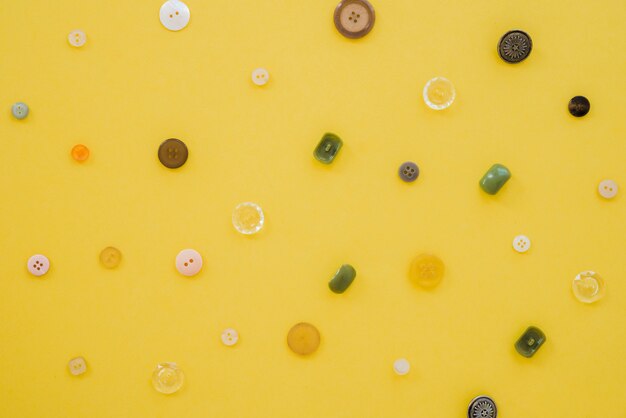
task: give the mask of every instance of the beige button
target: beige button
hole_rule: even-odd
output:
[[[222,332],[221,337],[223,344],[227,346],[231,346],[235,345],[238,341],[238,332],[235,330],[231,328],[227,328]]]
[[[107,247],[101,251],[100,256],[100,261],[105,268],[112,269],[116,267],[120,264],[122,256],[121,251],[114,247]]]
[[[513,247],[517,252],[522,253],[526,252],[530,249],[531,245],[531,241],[530,240],[527,236],[523,235],[519,235],[514,238],[512,243]]]
[[[77,376],[82,374],[85,373],[87,368],[85,359],[82,357],[78,357],[71,359],[68,363],[68,367],[69,371],[72,375]]]
[[[70,32],[68,36],[68,41],[72,46],[77,47],[82,47],[86,42],[86,35],[83,31],[79,30],[75,30],[71,32]]]
[[[342,0],[335,9],[334,18],[334,22],[337,29],[341,34],[349,38],[361,38],[370,32],[374,24],[375,18],[374,10],[371,4],[366,0]]]
[[[318,348],[320,344],[320,334],[316,327],[308,323],[298,323],[291,328],[288,334],[287,341],[290,348],[293,352],[302,355],[308,355],[314,353]]]
[[[598,187],[598,191],[601,196],[606,199],[611,199],[615,197],[618,191],[618,187],[616,182],[612,180],[608,179],[600,182]]]

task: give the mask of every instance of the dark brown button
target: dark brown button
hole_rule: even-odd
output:
[[[517,63],[522,61],[528,57],[532,49],[532,41],[528,34],[519,30],[513,30],[504,34],[500,40],[498,46],[498,53],[503,60],[509,63]]]
[[[568,109],[571,114],[576,117],[580,117],[584,116],[589,112],[590,108],[590,102],[586,97],[582,96],[574,96],[570,101],[568,105]]]
[[[158,157],[160,161],[164,166],[172,169],[181,167],[186,161],[188,157],[188,150],[186,145],[179,139],[172,138],[164,141],[160,146],[158,152]]]
[[[337,6],[334,13],[334,22],[337,29],[343,36],[354,39],[360,38],[368,34],[374,26],[375,18],[375,14],[373,6],[366,0],[342,0]]]

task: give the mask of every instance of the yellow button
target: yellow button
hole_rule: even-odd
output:
[[[107,269],[112,269],[118,266],[121,261],[122,256],[120,250],[114,247],[107,247],[101,251],[100,256],[100,261],[104,267],[109,268]]]
[[[436,256],[429,254],[419,254],[412,262],[410,268],[409,276],[411,280],[418,285],[425,288],[433,288],[439,284],[444,275],[445,267],[441,259]]]
[[[317,350],[320,344],[320,334],[316,327],[308,323],[298,323],[291,328],[287,337],[287,341],[290,348],[294,353],[302,355],[307,355],[311,354]]]

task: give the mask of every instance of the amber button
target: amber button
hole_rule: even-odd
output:
[[[179,139],[171,138],[163,142],[160,146],[158,152],[158,157],[160,161],[165,167],[175,169],[184,165],[188,157],[188,150],[186,145]]]
[[[118,266],[121,261],[122,256],[121,251],[114,247],[107,247],[101,251],[100,256],[100,261],[105,268],[112,269]]]
[[[375,18],[375,14],[373,6],[366,0],[342,0],[337,6],[334,13],[334,22],[337,29],[343,36],[354,39],[363,37],[369,33],[374,26]]]
[[[445,271],[445,267],[441,259],[436,256],[429,254],[419,254],[412,262],[410,268],[409,276],[412,281],[418,285],[425,288],[432,288],[438,285],[442,279]]]
[[[320,334],[316,327],[308,323],[298,323],[291,328],[287,337],[287,341],[290,348],[294,353],[302,355],[308,355],[314,353],[318,348],[320,344]]]
[[[71,151],[71,155],[74,160],[78,162],[82,162],[86,161],[89,158],[90,152],[89,150],[85,145],[79,144],[73,147]]]

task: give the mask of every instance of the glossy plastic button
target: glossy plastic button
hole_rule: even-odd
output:
[[[487,193],[491,195],[495,195],[504,185],[511,177],[510,171],[504,166],[500,164],[494,164],[484,175],[481,179],[479,183],[480,187]]]
[[[353,266],[347,264],[343,264],[337,271],[333,277],[328,284],[331,291],[338,294],[344,293],[354,280],[356,275],[356,271]]]
[[[497,409],[494,401],[489,397],[483,395],[475,398],[471,401],[469,405],[467,414],[468,418],[497,418]]]
[[[182,275],[191,277],[199,273],[202,267],[203,263],[202,257],[196,250],[190,249],[185,249],[178,254],[176,258],[176,268]]]
[[[525,357],[532,357],[546,340],[545,334],[539,329],[530,325],[518,340],[515,344],[516,351],[521,355]]]
[[[263,228],[264,222],[264,214],[262,208],[255,203],[249,202],[245,202],[236,206],[232,214],[232,222],[235,229],[242,234],[247,235],[251,235],[257,233]]]
[[[188,157],[188,148],[180,139],[171,138],[166,140],[159,146],[158,157],[161,163],[168,168],[175,169],[184,165]]]
[[[401,179],[406,182],[413,182],[418,178],[419,174],[419,169],[417,165],[413,162],[405,162],[401,164],[398,170],[398,173]]]
[[[74,160],[78,162],[82,162],[86,161],[89,158],[90,152],[89,150],[85,145],[79,144],[73,147],[71,151],[71,155]]]
[[[238,341],[238,335],[237,331],[231,328],[228,328],[223,331],[221,335],[221,339],[224,345],[228,346],[232,346],[236,344]]]
[[[86,362],[84,358],[82,357],[72,358],[68,363],[68,368],[70,373],[75,376],[78,376],[85,373],[87,368]]]
[[[572,289],[575,296],[578,300],[584,303],[592,303],[597,301],[604,297],[605,291],[605,283],[602,277],[598,274],[592,271],[585,271],[578,274],[574,279],[572,285]]]
[[[513,240],[513,247],[517,252],[522,253],[526,252],[530,249],[531,243],[530,239],[527,236],[523,235],[517,235]]]
[[[314,151],[314,157],[319,161],[325,164],[329,164],[332,163],[343,144],[342,140],[336,135],[331,133],[326,133],[318,144]]]
[[[184,383],[184,372],[174,363],[161,363],[156,366],[152,376],[152,383],[154,388],[159,392],[165,394],[172,394],[180,390]]]
[[[601,196],[606,199],[610,199],[614,198],[617,194],[618,188],[617,184],[612,180],[607,179],[600,182],[598,187],[598,191]]]
[[[49,271],[50,263],[47,257],[43,255],[38,254],[30,257],[27,263],[27,267],[29,272],[35,276],[40,276],[44,275]]]
[[[288,334],[287,339],[288,345],[294,353],[302,355],[308,355],[314,353],[318,348],[321,340],[319,331],[312,325],[308,323],[298,323],[291,328]]]
[[[338,31],[345,37],[354,39],[363,37],[369,33],[374,26],[375,18],[375,14],[373,6],[366,0],[342,0],[337,6],[334,13],[334,23]]]
[[[421,254],[414,258],[411,264],[409,274],[411,281],[420,286],[427,289],[436,287],[442,279],[445,271],[445,267],[441,259],[436,256],[429,254]]]
[[[405,375],[409,373],[410,369],[410,364],[407,359],[401,358],[403,359],[397,359],[394,363],[393,368],[396,374],[401,375]]]
[[[172,31],[178,31],[184,28],[188,25],[190,18],[190,10],[186,4],[179,0],[168,0],[161,6],[160,13],[160,20],[164,27]]]
[[[120,264],[122,256],[121,251],[114,247],[105,247],[101,252],[99,258],[101,263],[105,268],[110,269],[116,268]]]
[[[568,109],[571,114],[576,117],[580,117],[585,116],[589,112],[590,108],[590,102],[586,97],[582,96],[574,96],[570,101],[568,105]]]
[[[269,80],[269,74],[267,70],[263,68],[258,68],[254,70],[253,69],[251,77],[253,82],[253,83],[259,86],[262,86],[266,84]]]
[[[447,79],[443,77],[435,77],[427,82],[423,90],[423,99],[427,106],[435,110],[442,110],[448,108],[454,101],[456,96],[456,92],[453,84]]]
[[[85,33],[81,30],[74,30],[70,32],[68,36],[68,40],[69,44],[75,47],[82,47],[86,42],[87,38]]]
[[[18,102],[14,104],[13,103],[11,111],[14,117],[19,120],[25,119],[28,115],[29,111],[29,106],[22,102]]]
[[[503,35],[498,44],[498,52],[500,57],[507,63],[519,63],[528,57],[532,49],[532,41],[528,34],[522,31],[516,30],[512,30]]]

